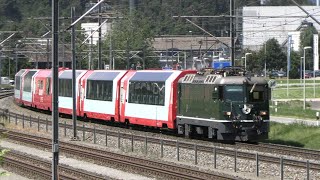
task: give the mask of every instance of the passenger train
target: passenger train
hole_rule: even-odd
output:
[[[190,70],[76,70],[76,112],[78,117],[99,119],[103,121],[110,121],[127,124],[168,129],[186,136],[202,136],[219,140],[238,141],[254,141],[267,138],[269,129],[269,108],[270,90],[265,79],[258,77],[252,77],[230,71],[214,71],[202,73]],[[17,104],[34,108],[52,111],[52,69],[22,69],[15,76],[14,100]],[[72,70],[66,69],[59,69],[59,113],[72,115]]]

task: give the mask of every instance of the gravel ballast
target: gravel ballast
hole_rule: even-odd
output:
[[[182,165],[186,165],[202,169],[208,171],[215,171],[249,179],[280,179],[280,162],[279,165],[261,162],[259,164],[259,177],[256,177],[255,172],[255,161],[237,158],[237,172],[234,172],[234,158],[222,155],[217,155],[217,169],[214,169],[213,158],[213,153],[198,152],[198,156],[197,165],[195,165],[195,156],[194,152],[187,149],[181,148],[179,150],[179,162],[177,159],[177,151],[175,147],[164,146],[163,153],[164,157],[160,158],[160,148],[159,144],[148,143],[147,150],[147,155],[146,155],[144,142],[134,141],[134,152],[131,152],[131,139],[120,139],[120,149],[118,149],[118,138],[109,136],[108,139],[108,145],[106,148],[105,136],[97,134],[96,137],[96,144],[93,144],[93,134],[90,132],[86,132],[85,137],[85,142],[81,141],[74,142],[98,148],[105,149],[109,151],[132,155],[133,156],[143,156],[151,159],[168,161],[174,163],[178,163]],[[116,127],[89,123],[78,121],[78,125],[82,126],[84,123],[86,127],[91,127],[95,126],[98,129],[105,129],[109,131],[120,132],[143,136],[149,136],[175,140],[180,138],[172,136],[172,137],[165,135],[127,129]],[[13,103],[13,97],[0,100],[0,108],[6,108],[13,112],[18,112],[27,116],[38,117],[42,119],[51,119],[51,115],[39,113],[31,110],[19,107]],[[285,179],[306,179],[306,168],[303,169],[284,166],[284,175]],[[67,130],[65,138],[64,133],[64,129],[60,127],[59,131],[60,139],[69,140],[73,135],[73,130]],[[25,128],[22,132],[36,134],[37,132],[37,124],[33,124],[31,129],[29,126],[29,122],[25,122]],[[258,153],[262,155],[270,155],[278,157],[282,157],[288,159],[295,159],[303,161],[307,161],[301,158],[268,153],[256,152],[250,152],[253,153]],[[45,125],[41,125],[39,133],[46,136],[51,137],[51,127],[49,127],[49,131],[45,133]],[[320,172],[315,172],[310,169],[310,179],[320,179]],[[18,126],[15,126],[13,119],[9,127],[12,128],[21,130],[21,122],[18,122]],[[65,121],[68,124],[72,124],[72,119],[59,118],[60,123]],[[191,143],[200,144],[204,144],[209,143],[204,141],[190,140]],[[82,141],[82,131],[78,131],[78,136]],[[313,161],[311,158],[310,162],[320,163],[317,161]],[[80,164],[86,164],[82,160]]]

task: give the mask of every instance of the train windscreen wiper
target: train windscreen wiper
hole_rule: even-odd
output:
[[[257,83],[254,83],[253,87],[251,88],[250,93],[252,93]]]

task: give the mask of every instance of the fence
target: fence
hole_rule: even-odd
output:
[[[235,158],[234,159],[233,170],[237,173],[238,158],[248,158],[255,161],[255,174],[258,178],[260,174],[259,165],[260,161],[270,161],[271,158],[274,164],[275,160],[279,162],[280,180],[284,179],[284,165],[288,165],[293,162],[294,163],[305,163],[306,173],[306,179],[310,180],[310,174],[311,164],[314,169],[320,170],[319,169],[320,164],[310,163],[309,160],[305,161],[300,161],[296,160],[286,159],[282,157],[277,157],[262,155],[256,153],[240,152],[235,149],[233,150],[216,147],[205,146],[201,145],[186,143],[178,142],[180,141],[166,140],[144,136],[145,137],[131,134],[117,132],[108,130],[98,129],[94,126],[93,128],[89,128],[84,125],[77,127],[78,131],[82,131],[82,140],[87,141],[86,134],[91,132],[93,139],[93,143],[96,144],[97,142],[97,134],[105,136],[105,146],[109,147],[108,141],[110,137],[117,138],[117,148],[121,150],[121,140],[124,139],[130,141],[131,147],[130,146],[131,152],[135,152],[134,145],[134,141],[144,142],[144,151],[145,155],[148,155],[148,143],[159,145],[160,151],[160,157],[164,159],[164,149],[165,145],[176,148],[176,155],[177,161],[180,161],[180,148],[193,149],[194,157],[193,164],[198,165],[198,155],[199,151],[210,153],[212,153],[212,158],[213,166],[216,170],[218,168],[217,159],[217,155],[223,155]],[[32,123],[37,123],[37,130],[41,132],[41,125],[45,126],[45,130],[47,133],[52,122],[47,119],[43,120],[38,117],[37,118],[27,117],[23,114],[19,114],[13,113],[7,110],[3,110],[1,115],[5,120],[12,124],[12,118],[16,119],[15,120],[14,124],[18,126],[20,121],[22,128],[25,128],[25,123],[29,122],[29,127],[32,128]],[[72,126],[67,124],[65,120],[63,123],[59,123],[59,127],[63,127],[64,136],[67,137],[67,129],[72,129]]]

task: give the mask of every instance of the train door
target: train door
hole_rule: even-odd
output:
[[[84,115],[84,101],[85,97],[86,93],[85,95],[86,90],[85,89],[86,83],[86,79],[84,79],[80,81],[79,92],[79,99],[78,97],[79,109],[78,107],[79,111],[79,115],[82,116]]]
[[[124,98],[126,98],[125,91],[126,93],[124,85],[125,84],[124,81],[121,81],[120,90],[120,110],[119,108],[120,115],[125,115],[123,114],[124,112],[124,108],[126,99]],[[122,118],[120,118],[120,123],[121,121],[121,120],[124,121],[124,119],[122,120]]]
[[[35,92],[34,91],[35,95],[37,95],[39,98],[39,102],[41,103],[45,102],[43,100],[44,89],[43,91],[44,86],[44,82],[43,79],[38,79],[34,82],[36,83]],[[35,97],[34,95],[33,97]]]

